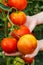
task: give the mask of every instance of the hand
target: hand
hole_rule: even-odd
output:
[[[30,32],[32,32],[36,26],[36,25],[41,24],[43,24],[43,12],[41,12],[37,14],[32,16],[27,16],[27,19],[25,24],[30,30]]]
[[[10,54],[3,51],[2,53],[7,56],[21,56],[23,54],[19,52],[11,53]]]
[[[30,32],[32,32],[36,26],[37,22],[37,19],[33,19],[35,18],[31,16],[27,16],[27,19],[25,24],[23,25],[26,25],[30,30]]]
[[[25,57],[30,57],[31,58],[37,55],[40,50],[43,51],[43,39],[41,40],[37,40],[37,44],[38,44],[36,49],[35,50],[32,54],[25,55]]]

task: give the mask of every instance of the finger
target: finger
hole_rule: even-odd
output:
[[[37,24],[37,22],[36,24],[37,20],[32,20],[29,26],[28,26],[30,30],[30,32],[32,32],[36,26]]]
[[[31,16],[27,16],[26,19],[26,21],[24,25],[26,25],[28,28],[31,22]]]
[[[39,40],[38,42],[40,45],[40,50],[43,51],[43,39]]]
[[[31,33],[33,31],[37,24],[37,20],[30,16],[27,16],[27,19],[25,24],[23,25],[26,25],[30,30]]]
[[[3,54],[7,56],[19,56],[23,54],[19,52],[11,53],[10,54],[3,51]]]
[[[38,44],[36,49],[35,50],[32,54],[28,54],[24,56],[26,57],[29,57],[30,58],[34,57],[38,54],[39,50],[39,44]]]

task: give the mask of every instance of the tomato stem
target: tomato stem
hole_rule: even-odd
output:
[[[5,22],[5,37],[8,37],[8,30],[7,19]]]
[[[10,57],[7,57],[6,60],[6,62],[7,60],[6,65],[10,65]]]
[[[6,38],[8,35],[8,21],[4,10],[2,10],[2,14],[4,23],[4,32]]]
[[[11,27],[10,31],[11,33],[14,29],[14,27],[19,27],[17,25],[13,24],[9,17],[9,11],[7,17],[11,25]],[[20,36],[14,32],[15,35],[19,38],[20,38]]]

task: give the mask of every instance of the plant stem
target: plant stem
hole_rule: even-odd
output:
[[[8,35],[8,21],[4,10],[2,10],[2,14],[4,23],[4,32],[6,38]]]
[[[6,37],[8,37],[8,24],[6,19],[5,22],[4,21],[5,24],[5,28],[4,26],[5,30],[4,28],[5,32],[4,30],[5,36]]]
[[[7,57],[6,62],[7,60],[6,65],[10,65],[10,57]]]
[[[10,33],[11,32],[14,30],[14,26],[17,27],[19,27],[17,25],[13,24],[9,17],[9,11],[7,17],[11,25]],[[19,40],[20,37],[15,31],[14,33],[18,38]]]

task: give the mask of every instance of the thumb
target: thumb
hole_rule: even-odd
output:
[[[31,30],[29,31],[32,32],[36,26],[36,20],[32,20],[34,21],[31,21],[30,25],[27,27]]]
[[[27,57],[31,58],[34,57],[38,54],[40,48],[38,43],[36,50],[35,48],[35,50],[32,54],[28,54],[24,56]],[[38,42],[38,41],[37,40],[37,42]]]
[[[27,16],[27,19],[25,24],[23,25],[26,25],[30,30],[30,32],[32,32],[36,26],[37,22],[38,21],[30,16]]]

